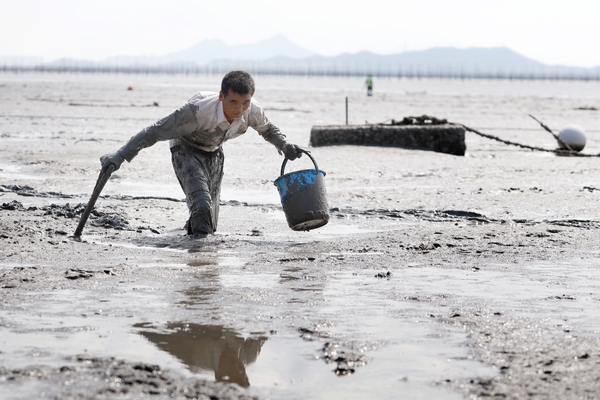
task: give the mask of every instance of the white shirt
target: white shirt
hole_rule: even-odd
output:
[[[267,141],[271,143],[281,150],[285,142],[285,137],[276,126],[270,123],[258,101],[252,97],[250,107],[230,124],[225,116],[222,103],[217,92],[199,92],[188,100],[186,104],[171,114],[134,135],[118,152],[129,162],[136,156],[141,149],[152,146],[158,141],[170,140],[170,147],[181,145],[189,146],[209,152],[215,151],[226,141],[237,137],[245,133],[248,127],[252,127]]]
[[[194,129],[169,141],[171,147],[181,144],[185,144],[202,150],[211,152],[216,150],[226,141],[238,137],[246,132],[249,126],[261,134],[264,134],[267,130],[269,122],[265,115],[263,110],[258,101],[252,98],[250,106],[241,117],[235,119],[231,124],[228,122],[223,110],[223,104],[219,99],[218,93],[212,92],[199,92],[187,101],[186,106],[192,106],[195,110],[195,122]]]

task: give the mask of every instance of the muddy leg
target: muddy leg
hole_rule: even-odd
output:
[[[185,194],[190,216],[187,226],[189,234],[212,234],[217,230],[220,198],[220,190],[223,174],[224,155],[221,148],[211,153],[181,146],[172,152],[172,162],[176,175]]]

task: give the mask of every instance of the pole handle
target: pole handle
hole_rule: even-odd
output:
[[[92,194],[81,217],[78,225],[73,236],[76,238],[80,238],[84,227],[95,204],[103,188],[116,168],[114,164],[110,164],[105,170],[101,170],[97,181]]]

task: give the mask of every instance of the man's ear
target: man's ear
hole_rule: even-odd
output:
[[[222,101],[223,101],[225,96],[224,97],[222,91],[219,91],[219,100]]]

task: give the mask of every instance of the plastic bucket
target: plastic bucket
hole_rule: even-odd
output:
[[[302,151],[310,158],[314,165],[314,169],[306,170],[302,170],[285,174],[285,168],[288,158],[284,159],[281,169],[281,176],[273,182],[279,192],[282,206],[289,226],[292,230],[299,231],[307,231],[321,227],[327,224],[329,219],[328,206],[324,181],[325,172],[318,169],[318,167],[313,157],[308,152]]]

